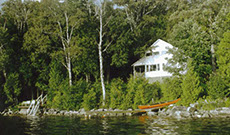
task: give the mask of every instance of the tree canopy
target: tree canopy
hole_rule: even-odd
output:
[[[100,75],[105,76],[105,91],[107,95],[105,100],[108,107],[117,108],[135,107],[138,104],[146,104],[152,100],[171,99],[179,97],[183,97],[191,102],[194,102],[201,98],[210,96],[214,98],[228,97],[230,89],[230,59],[229,48],[230,40],[230,4],[229,0],[223,0],[219,1],[213,0],[120,0],[103,1],[101,7],[104,11],[100,15],[99,5],[95,1],[87,0],[66,0],[62,3],[57,0],[43,0],[39,3],[32,0],[8,0],[2,4],[0,11],[0,109],[10,105],[14,105],[21,101],[35,98],[42,93],[48,94],[50,106],[71,109],[78,109],[83,106],[89,109],[100,106],[102,102],[102,92],[99,83],[102,79]],[[148,84],[145,79],[136,80],[129,74],[132,74],[132,64],[137,60],[143,56],[147,48],[155,41],[160,38],[165,40],[175,47],[168,52],[173,54],[173,58],[168,60],[168,67],[165,68],[174,74],[173,78],[165,80],[165,82],[161,83]],[[102,64],[104,72],[99,72]],[[216,82],[222,82],[221,86]],[[99,61],[102,57],[104,61]],[[213,96],[216,91],[217,96]],[[188,94],[194,93],[193,96]],[[124,99],[124,103],[120,102]]]

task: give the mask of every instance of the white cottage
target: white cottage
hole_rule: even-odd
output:
[[[163,69],[164,65],[166,65],[167,61],[166,58],[172,58],[172,55],[167,53],[168,49],[168,48],[172,48],[174,47],[170,44],[160,39],[159,39],[153,43],[150,48],[146,51],[145,56],[137,61],[133,64],[132,63],[134,73],[134,77],[139,76],[143,76],[148,79],[149,79],[150,82],[159,81],[163,80],[161,79],[163,78],[172,76],[172,74],[168,72]]]

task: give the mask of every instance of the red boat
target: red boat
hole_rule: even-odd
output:
[[[151,105],[139,105],[138,108],[141,109],[158,109],[162,108],[171,104],[173,104],[179,101],[180,100],[182,100],[180,98],[173,101],[170,101],[162,103]]]

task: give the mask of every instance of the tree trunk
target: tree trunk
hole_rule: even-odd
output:
[[[85,75],[86,79],[87,84],[88,83],[90,79],[90,74],[87,74]]]
[[[71,64],[71,59],[69,57],[67,63],[67,68],[69,76],[69,85],[72,86],[72,77]]]
[[[102,105],[105,106],[105,98],[106,94],[104,80],[104,76],[103,71],[104,73],[103,68],[103,64],[102,49],[102,39],[103,35],[102,34],[103,30],[102,26],[103,28],[102,15],[102,5],[100,8],[100,13],[99,17],[100,21],[100,25],[99,38],[100,38],[99,41],[98,48],[99,52],[99,56],[100,70],[100,74],[101,82],[103,97],[103,101]]]

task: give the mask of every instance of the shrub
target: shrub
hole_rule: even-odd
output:
[[[102,97],[101,90],[101,83],[97,81],[89,87],[88,88],[89,91],[86,92],[83,97],[82,107],[86,110],[90,110],[94,108],[98,108],[101,103],[102,103],[101,101]]]
[[[209,82],[207,84],[207,89],[208,87],[207,91],[209,96],[213,99],[223,98],[227,95],[229,94],[227,90],[227,87],[224,82],[221,76],[217,74],[212,74],[214,75],[211,75]]]
[[[9,104],[17,104],[18,102],[18,96],[20,95],[21,91],[21,89],[19,81],[19,74],[15,73],[10,73],[7,78],[6,83],[4,85],[4,91],[7,97],[6,103]]]
[[[123,81],[123,79],[122,81],[119,77],[118,79],[113,79],[110,86],[110,94],[109,92],[110,98],[110,103],[109,107],[112,108],[121,108],[121,105],[123,101],[125,93],[125,89],[126,87]]]
[[[152,99],[156,101],[160,99],[161,95],[161,91],[159,83],[156,82],[151,84],[144,78],[133,78],[132,75],[128,81],[127,88],[127,93],[124,99],[124,101],[122,105],[122,109],[126,109],[131,108],[136,109],[138,105],[147,104],[149,104],[152,100]]]
[[[179,77],[175,77],[177,76],[170,78],[166,78],[162,84],[161,85],[161,89],[163,96],[163,98],[161,99],[166,100],[172,100],[176,99],[182,95],[182,87],[181,89],[182,79]]]
[[[182,97],[181,103],[186,106],[187,106],[191,103],[193,103],[197,101],[200,97],[203,92],[203,87],[202,89],[201,84],[198,76],[196,72],[194,72],[194,67],[190,65],[190,62],[188,65],[189,68],[186,74],[183,79],[182,84],[182,95],[181,99]]]

